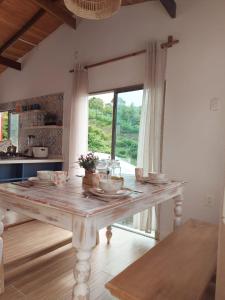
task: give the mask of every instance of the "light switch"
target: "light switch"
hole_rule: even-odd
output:
[[[216,206],[215,205],[215,197],[212,195],[206,195],[205,199],[204,200],[204,206],[208,207],[209,208]]]
[[[215,98],[217,97],[213,98],[210,100],[210,110],[213,111],[219,111],[220,107],[220,102],[219,98]]]

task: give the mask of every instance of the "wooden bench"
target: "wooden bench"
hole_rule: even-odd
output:
[[[106,288],[110,290],[111,294],[117,298],[123,300],[195,300],[202,299],[207,288],[212,278],[216,271],[217,249],[218,239],[218,226],[194,220],[190,220],[175,231],[149,251],[143,256],[106,284]]]
[[[225,299],[225,283],[224,285],[225,279],[225,196],[224,194],[224,198],[222,214],[220,222],[219,233],[218,252],[217,270],[216,283],[216,300],[221,300]]]

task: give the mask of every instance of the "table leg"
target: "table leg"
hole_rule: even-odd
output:
[[[107,243],[109,246],[110,242],[110,241],[112,237],[112,226],[110,226],[112,225],[108,226],[106,232]]]
[[[4,227],[3,220],[5,215],[5,211],[2,209],[0,209],[0,294],[4,293],[4,270],[3,253],[3,240],[2,236],[4,231]]]
[[[160,216],[161,208],[161,204],[159,204],[155,207],[156,217],[156,224],[155,239],[158,241],[160,241],[160,234],[161,218],[161,214]]]
[[[91,253],[91,249],[87,250],[82,249],[78,249],[76,255],[76,263],[74,269],[75,285],[73,291],[73,300],[88,300],[90,295],[90,290],[88,282],[89,280],[91,269],[90,261]]]
[[[174,210],[174,229],[175,229],[181,225],[182,223],[182,209],[183,197],[183,193],[182,193],[178,195],[174,198],[175,205]]]
[[[92,250],[96,245],[96,235],[97,231],[95,225],[91,220],[79,218],[74,219],[73,232],[73,245],[76,251],[76,256],[75,265],[73,271],[75,280],[75,284],[73,290],[73,300],[90,300],[90,294],[89,281],[91,270],[91,266],[90,261]]]

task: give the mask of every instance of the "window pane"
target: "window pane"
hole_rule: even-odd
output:
[[[137,163],[137,157],[138,143],[139,131],[141,112],[142,102],[143,90],[138,90],[134,91],[124,92],[118,94],[117,108],[116,129],[116,158],[121,161],[122,172],[129,174],[133,174],[135,167]]]
[[[97,153],[100,159],[104,159],[109,157],[111,153],[112,130],[113,108],[113,104],[114,92],[109,92],[111,93],[106,93],[97,95],[93,95],[89,96],[89,121],[88,144],[88,150]]]
[[[19,114],[10,114],[10,139],[13,145],[17,147],[17,151],[18,149],[18,143],[19,127]]]
[[[1,112],[0,115],[0,141],[6,140],[9,139],[8,130],[8,112]]]

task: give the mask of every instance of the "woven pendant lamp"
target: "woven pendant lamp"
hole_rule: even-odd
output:
[[[66,8],[69,10],[74,14],[82,18],[96,20],[105,19],[110,17],[120,9],[121,5],[121,0],[64,0]]]

